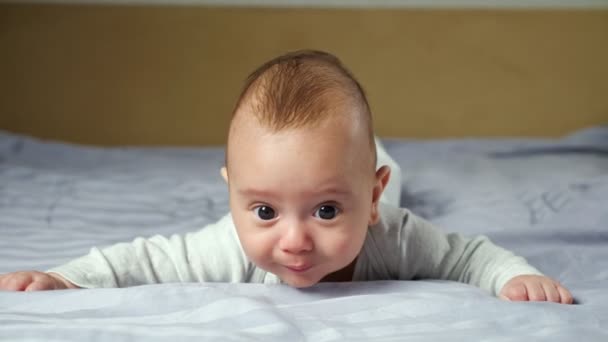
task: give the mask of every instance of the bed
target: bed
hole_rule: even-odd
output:
[[[70,290],[26,293],[0,291],[0,340],[49,341],[139,341],[262,340],[266,341],[403,340],[416,341],[493,340],[608,341],[608,143],[608,126],[593,126],[556,139],[536,138],[446,139],[423,140],[383,139],[387,150],[402,168],[401,203],[448,231],[488,235],[493,241],[522,255],[542,271],[566,285],[575,296],[576,305],[504,302],[474,287],[458,283],[434,280],[345,283],[326,283],[302,290],[280,285],[236,284],[161,284],[119,289]],[[181,148],[169,147],[94,147],[40,139],[0,130],[0,273],[29,269],[44,270],[88,252],[89,248],[159,233],[166,235],[198,229],[224,215],[228,209],[227,191],[218,171],[224,160],[222,147]]]

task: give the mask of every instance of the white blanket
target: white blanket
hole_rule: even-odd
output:
[[[511,303],[498,300],[476,288],[455,282],[434,281],[321,284],[305,290],[253,284],[164,284],[121,289],[72,290],[30,293],[0,292],[0,340],[81,341],[97,340],[124,341],[277,340],[281,341],[388,340],[495,340],[608,341],[608,142],[608,127],[595,127],[558,140],[514,139],[425,141],[389,140],[384,144],[403,169],[402,204],[449,231],[489,235],[493,241],[527,257],[532,264],[570,288],[578,304],[570,306],[547,303]],[[85,253],[92,246],[127,241],[139,235],[168,234],[193,230],[219,218],[228,210],[227,192],[218,171],[223,161],[222,148],[189,149],[105,149],[46,142],[4,132],[0,134],[0,273],[26,269],[45,269]]]

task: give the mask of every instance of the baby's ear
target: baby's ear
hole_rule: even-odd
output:
[[[227,184],[228,182],[228,176],[226,167],[222,167],[220,171],[222,177]]]
[[[372,196],[372,208],[370,218],[369,225],[373,225],[377,223],[379,219],[379,209],[378,209],[381,196],[390,178],[390,166],[384,165],[377,170],[375,176],[375,181]]]

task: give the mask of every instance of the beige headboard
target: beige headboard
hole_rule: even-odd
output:
[[[407,9],[257,9],[186,6],[126,6],[16,5],[0,4],[0,129],[75,142],[107,145],[136,144],[198,145],[224,143],[230,112],[243,80],[252,69],[269,58],[289,50],[305,48],[325,49],[338,55],[356,74],[367,90],[374,114],[377,134],[387,137],[443,137],[519,135],[556,136],[584,127],[608,122],[608,10],[580,11],[437,10]]]

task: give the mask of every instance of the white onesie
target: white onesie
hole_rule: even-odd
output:
[[[380,280],[443,279],[464,282],[480,287],[495,295],[499,293],[505,283],[514,276],[525,274],[542,274],[522,258],[493,244],[485,237],[465,238],[458,234],[446,234],[425,220],[412,214],[409,210],[381,203],[379,224],[369,227],[363,248],[358,256],[352,281]],[[158,235],[147,239],[138,237],[132,243],[121,243],[103,249],[93,248],[89,254],[48,271],[58,273],[76,285],[84,288],[105,287],[123,287],[156,283],[181,282],[232,282],[281,283],[280,278],[259,268],[248,260],[241,247],[231,216],[227,215],[216,223],[209,225],[198,231],[181,235],[174,235],[168,238]]]

